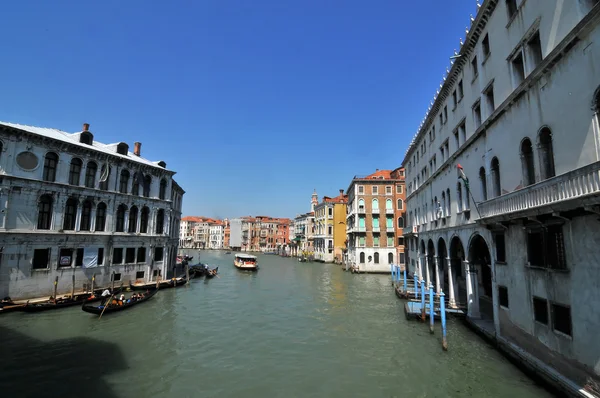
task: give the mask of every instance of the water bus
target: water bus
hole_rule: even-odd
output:
[[[255,271],[259,269],[258,264],[257,257],[253,255],[243,254],[236,254],[234,261],[234,266],[240,270]]]

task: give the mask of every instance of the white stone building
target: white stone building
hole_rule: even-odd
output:
[[[72,134],[53,129],[6,123],[0,123],[0,243],[2,249],[0,267],[0,295],[17,299],[52,295],[56,279],[59,293],[70,292],[74,284],[76,291],[90,285],[95,275],[95,287],[108,286],[113,277],[116,284],[136,279],[147,281],[166,276],[176,258],[183,191],[173,180],[174,172],[167,169],[165,161],[153,162],[141,157],[141,143],[135,143],[134,152],[129,152],[127,144],[122,142],[106,145],[95,141],[88,124],[84,125],[83,131]]]
[[[599,1],[576,0],[567,2],[556,0],[487,0],[482,4],[458,54],[407,152],[403,165],[407,172],[408,243],[411,269],[445,293],[451,305],[467,305],[469,319],[479,319],[476,324],[485,329],[487,325],[501,348],[538,371],[541,376],[565,390],[584,396],[583,387],[592,390],[599,380],[600,347],[596,332],[599,326],[600,291],[597,285],[600,275],[598,255],[600,200],[600,139],[598,117],[600,113],[600,9]],[[470,187],[457,174],[458,164],[462,167]]]
[[[209,248],[217,250],[223,249],[224,225],[222,221],[218,220],[213,223],[209,223]]]

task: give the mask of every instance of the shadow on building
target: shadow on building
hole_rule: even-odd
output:
[[[116,398],[117,394],[113,391],[103,377],[109,374],[125,370],[127,363],[121,351],[116,345],[84,337],[69,338],[46,342],[32,338],[16,331],[0,326],[0,390],[4,397],[41,397],[48,396],[65,398],[82,396],[89,397]]]

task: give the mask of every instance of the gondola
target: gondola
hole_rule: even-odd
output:
[[[34,312],[38,312],[63,308],[79,305],[86,302],[91,295],[89,292],[84,294],[77,295],[73,298],[59,299],[55,301],[48,300],[47,302],[35,303],[28,303],[24,306],[20,308],[21,311],[30,313]]]
[[[94,291],[94,295],[89,297],[86,301],[85,304],[100,301],[108,296],[102,296],[102,294],[105,290],[109,290],[110,294],[115,296],[119,294],[123,291],[124,291],[123,287],[115,288],[113,292],[111,289],[97,290]]]
[[[218,267],[215,268],[211,270],[210,269],[206,271],[205,278],[207,279],[211,279],[218,274]]]
[[[183,278],[177,278],[166,280],[159,282],[159,288],[161,289],[177,287],[185,285],[187,282],[187,278],[181,277]],[[152,282],[143,284],[136,285],[129,283],[129,288],[134,291],[143,291],[151,289],[156,289],[156,282]]]
[[[14,303],[10,297],[6,297],[0,301],[0,315],[5,314],[11,312],[20,310],[25,304],[18,304]]]
[[[86,304],[82,305],[82,311],[86,312],[99,315],[101,314],[105,315],[109,313],[121,311],[142,303],[148,300],[152,297],[160,290],[155,288],[147,291],[149,292],[145,294],[143,298],[127,303],[117,306],[109,306],[105,309],[103,305],[92,305]]]

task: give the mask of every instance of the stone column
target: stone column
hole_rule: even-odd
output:
[[[129,209],[127,209],[126,211],[125,209],[124,220],[123,231],[126,232],[128,232],[129,220]]]
[[[96,205],[98,204],[92,203],[92,207],[90,217],[90,229],[91,231],[95,231],[96,219]]]
[[[448,271],[448,278],[449,288],[448,286],[449,294],[449,307],[456,307],[455,295],[454,286],[454,282],[453,278],[454,278],[452,271],[451,258],[447,256],[446,260]]]
[[[479,301],[477,287],[478,283],[477,278],[477,271],[470,268],[469,262],[465,260],[463,263],[465,270],[466,286],[467,292],[468,310],[467,315],[471,318],[480,318],[479,307]]]
[[[143,207],[138,210],[138,215],[136,225],[136,233],[140,233],[141,231],[141,216]]]
[[[76,213],[75,226],[74,230],[76,231],[80,231],[80,227],[82,212],[83,201],[80,199],[78,199],[77,202],[77,209]]]
[[[418,258],[416,274],[418,277],[419,282],[422,278],[423,280],[423,266],[425,263],[425,256],[423,255],[419,255]]]
[[[431,263],[430,259],[433,258],[428,255],[425,257],[426,273],[426,277],[425,279],[426,283],[426,287],[428,287],[429,286],[431,281],[430,268]]]
[[[436,293],[439,294],[441,290],[440,274],[439,269],[440,271],[440,264],[441,260],[439,256],[435,256],[435,270],[436,284],[435,289],[436,287]]]
[[[500,311],[499,304],[499,300],[497,284],[495,269],[495,262],[492,255],[492,258],[490,266],[492,277],[492,293],[493,315],[494,324],[495,328],[496,336],[500,336],[500,332],[499,309]],[[483,265],[486,266],[488,265]]]

